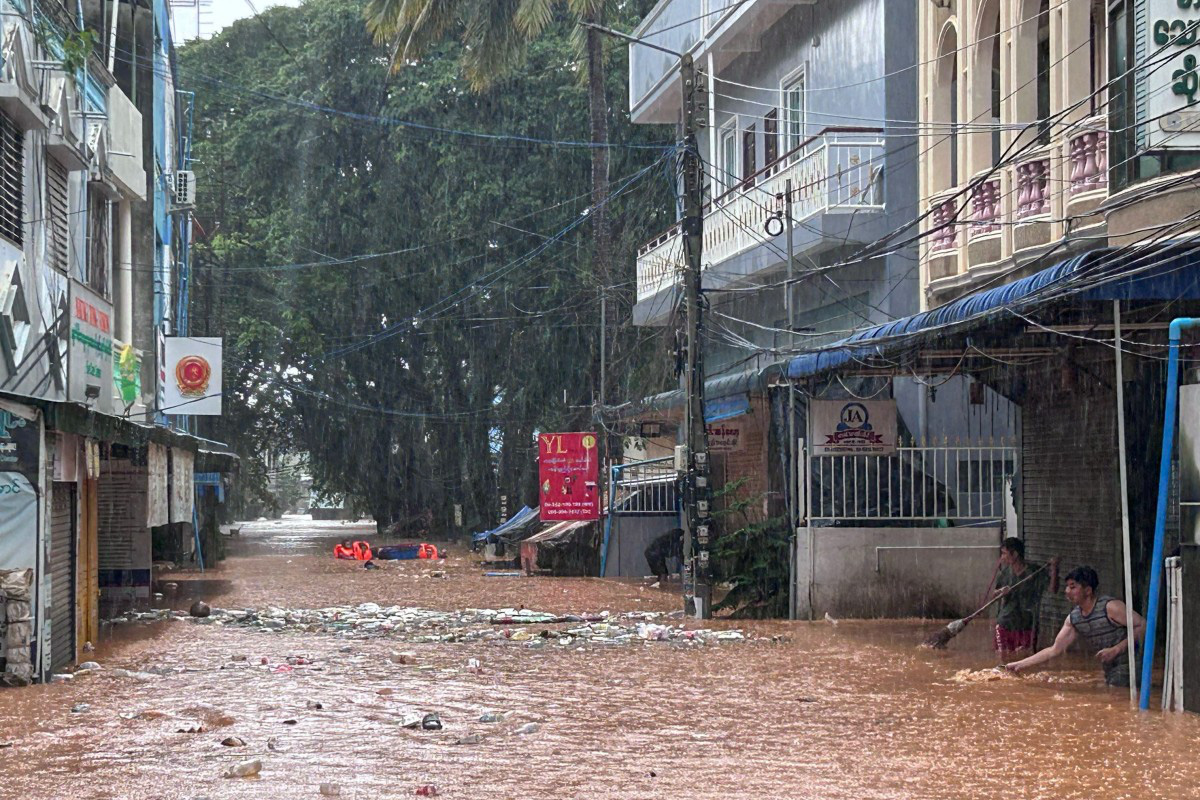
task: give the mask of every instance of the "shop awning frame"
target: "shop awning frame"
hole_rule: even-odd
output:
[[[895,355],[936,336],[979,328],[1012,311],[1020,312],[1055,301],[1067,294],[1079,300],[1159,300],[1200,299],[1200,260],[1194,243],[1187,247],[1155,250],[1141,249],[1120,253],[1120,248],[1103,248],[1076,255],[1022,279],[958,299],[937,308],[864,329],[820,349],[794,357],[787,364],[785,375],[794,379],[814,376],[849,365]]]

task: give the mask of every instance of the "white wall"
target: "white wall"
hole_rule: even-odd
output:
[[[828,613],[835,617],[902,617],[925,616],[944,618],[963,616],[976,609],[997,561],[1001,529],[995,526],[962,528],[814,528],[812,532],[813,558],[809,560],[806,529],[801,528],[797,553],[797,617],[808,618],[808,602],[811,582],[812,618],[819,619]]]

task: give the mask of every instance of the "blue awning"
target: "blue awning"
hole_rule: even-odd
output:
[[[746,413],[750,410],[749,392],[761,390],[765,385],[765,372],[758,370],[748,370],[734,374],[710,379],[705,382],[705,421],[711,422],[736,416]],[[637,412],[654,411],[665,411],[683,406],[685,401],[685,396],[682,390],[676,389],[646,398],[637,407]]]
[[[1193,244],[1186,248],[1125,251],[1119,258],[1113,258],[1116,248],[1094,250],[1075,256],[1027,277],[996,288],[963,297],[935,309],[858,331],[821,349],[795,357],[787,365],[787,376],[794,378],[816,375],[850,363],[887,355],[912,346],[918,337],[981,325],[1011,309],[1017,311],[1052,301],[1068,290],[1074,298],[1085,300],[1120,300],[1200,299],[1200,262]]]
[[[705,405],[704,417],[706,422],[710,423],[743,415],[750,411],[750,397],[746,392],[721,398],[706,400]]]

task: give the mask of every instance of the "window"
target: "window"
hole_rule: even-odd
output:
[[[993,129],[991,133],[992,165],[997,167],[1001,160],[1002,145],[1001,134],[1001,103],[1002,99],[1001,80],[1001,56],[1000,37],[998,33],[993,36],[991,72],[991,113]],[[999,21],[997,8],[996,24],[998,29]]]
[[[763,123],[764,155],[764,165],[771,165],[779,158],[778,126],[778,109],[773,109],[764,116]]]
[[[722,193],[731,189],[736,185],[738,179],[737,170],[737,162],[736,117],[720,130],[720,169],[722,177]]]
[[[949,108],[950,133],[949,137],[950,155],[950,170],[951,186],[956,186],[960,183],[959,172],[959,155],[958,151],[959,137],[959,102],[958,98],[959,76],[957,50],[950,57]]]
[[[24,210],[23,206],[24,168],[24,132],[4,113],[0,111],[0,235],[19,246],[23,244],[23,232]]]
[[[806,79],[803,67],[784,80],[781,87],[782,99],[781,105],[784,113],[785,133],[785,151],[789,153],[800,145],[806,138]]]
[[[1037,118],[1040,122],[1038,130],[1038,142],[1048,143],[1050,138],[1050,116],[1051,92],[1050,27],[1049,0],[1041,0],[1038,13],[1036,65],[1037,73]]]
[[[957,32],[952,25],[948,24],[944,27],[938,46],[938,56],[933,71],[933,90],[930,109],[931,118],[937,125],[938,135],[933,137],[930,162],[939,166],[929,171],[931,195],[957,185],[958,103],[957,93],[958,89]],[[943,136],[940,131],[947,131]]]
[[[1105,85],[1107,81],[1106,59],[1107,46],[1106,8],[1103,0],[1093,0],[1090,22],[1090,70],[1089,93],[1090,112],[1094,115],[1100,112],[1104,105],[1103,101],[1106,96]]]
[[[99,191],[88,192],[88,286],[105,299],[109,297],[109,277],[111,270],[110,224],[110,202],[103,197]]]
[[[756,159],[756,130],[754,125],[750,125],[742,134],[742,175],[748,186],[752,185],[754,176],[757,170]]]
[[[54,158],[47,158],[46,205],[47,229],[47,258],[50,266],[64,272],[68,270],[69,225],[68,202],[69,171]]]

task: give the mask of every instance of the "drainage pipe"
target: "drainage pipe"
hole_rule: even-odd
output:
[[[1140,681],[1139,709],[1148,711],[1158,611],[1160,603],[1160,587],[1163,571],[1164,543],[1171,464],[1174,450],[1178,392],[1178,353],[1182,329],[1200,326],[1200,318],[1176,318],[1170,323],[1169,330],[1166,395],[1154,537],[1146,610],[1146,625]]]
[[[600,573],[599,577],[606,577],[607,560],[614,513],[614,493],[616,477],[619,467],[615,465],[610,465],[609,471],[608,494],[608,511],[605,523],[601,556]]]

